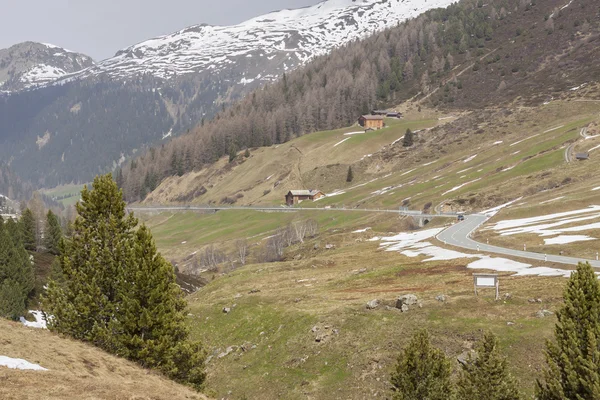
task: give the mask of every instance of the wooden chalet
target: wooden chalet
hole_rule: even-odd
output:
[[[380,115],[364,115],[360,117],[358,121],[360,125],[366,129],[382,129],[385,125],[384,121],[384,117]]]
[[[292,190],[287,193],[285,197],[287,206],[291,206],[296,205],[303,201],[309,200],[310,201],[314,201],[326,196],[324,193],[318,190]]]

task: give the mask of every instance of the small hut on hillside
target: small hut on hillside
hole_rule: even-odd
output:
[[[287,206],[291,206],[296,205],[303,201],[307,200],[314,201],[319,199],[325,196],[325,194],[318,190],[292,190],[287,193],[285,197]]]
[[[366,129],[381,129],[385,126],[384,121],[384,117],[379,115],[364,115],[360,117],[358,121],[360,125]]]

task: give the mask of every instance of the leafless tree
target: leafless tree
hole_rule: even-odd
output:
[[[201,264],[210,271],[213,272],[218,270],[218,265],[226,261],[226,256],[213,245],[215,244],[211,244],[205,248],[201,256]]]
[[[294,231],[293,227],[291,223],[284,228],[278,230],[276,234],[281,236],[283,241],[284,242],[286,247],[288,247],[292,245],[296,242],[295,233],[295,229]]]
[[[279,230],[276,234],[271,237],[267,242],[266,249],[266,261],[275,261],[280,260],[283,258],[286,241],[285,234],[285,230]]]
[[[319,228],[318,223],[315,219],[310,219],[305,222],[306,230],[306,236],[311,238],[317,236],[319,232]]]
[[[304,239],[306,236],[307,226],[307,222],[305,221],[297,221],[292,225],[295,235],[295,239],[301,243],[304,243]]]
[[[239,257],[240,262],[242,266],[246,264],[246,260],[248,255],[248,243],[246,239],[240,239],[236,241],[237,254]]]

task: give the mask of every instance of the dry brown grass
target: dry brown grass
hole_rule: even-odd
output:
[[[482,291],[478,298],[473,295],[472,270],[465,268],[472,259],[431,262],[423,262],[424,257],[412,258],[378,249],[378,243],[366,241],[371,236],[384,234],[388,230],[354,234],[345,229],[318,239],[336,245],[334,250],[314,250],[313,241],[291,248],[285,262],[259,265],[250,265],[216,280],[189,298],[192,315],[189,319],[194,335],[205,339],[208,351],[215,356],[210,360],[208,386],[221,397],[232,391],[230,398],[293,399],[307,398],[322,399],[339,398],[348,399],[385,398],[388,394],[388,379],[399,350],[416,330],[428,328],[436,344],[452,359],[471,347],[489,328],[499,336],[505,353],[510,357],[510,369],[518,377],[524,392],[531,393],[533,379],[539,376],[543,363],[544,338],[551,338],[554,318],[536,318],[534,314],[542,308],[554,311],[559,307],[566,278],[519,277],[501,274],[501,294],[510,293],[511,299],[494,302],[492,291]],[[404,313],[384,308],[393,305],[397,296],[413,292],[423,301],[423,307]],[[339,331],[318,344],[312,329],[316,326],[321,328],[328,326]],[[230,346],[242,346],[243,342],[257,347],[248,350],[237,350],[224,357],[217,356]],[[366,310],[365,303],[377,298],[383,303],[377,310]],[[237,304],[230,314],[221,313],[222,308]],[[442,293],[449,297],[443,304],[434,298]],[[544,303],[529,303],[530,298],[542,298]]]
[[[108,354],[89,345],[66,338],[62,338],[47,331],[24,327],[20,324],[0,319],[0,355],[24,359],[48,369],[48,371],[25,371],[0,367],[0,398],[4,400],[42,400],[46,399],[67,400],[80,399],[84,400],[100,399],[113,400],[206,399],[205,396],[125,360]]]

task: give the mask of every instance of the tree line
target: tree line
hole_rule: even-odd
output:
[[[453,68],[483,53],[487,43],[494,37],[496,30],[505,26],[508,10],[523,9],[521,0],[493,0],[485,5],[479,0],[464,0],[445,9],[436,9],[360,41],[349,44],[313,61],[304,67],[283,76],[279,81],[256,90],[189,133],[158,147],[151,148],[115,173],[128,201],[141,200],[168,176],[179,176],[213,162],[229,154],[230,160],[246,149],[282,143],[308,133],[347,126],[355,122],[359,116],[375,108],[394,104],[419,94],[426,95],[454,74]],[[463,84],[454,77],[448,85],[448,93],[460,90]]]
[[[32,302],[35,295],[37,295],[35,282],[36,276],[33,256],[29,253],[41,250],[46,251],[54,255],[58,254],[63,235],[62,229],[57,216],[50,210],[46,215],[44,226],[44,235],[41,245],[38,241],[36,224],[38,225],[31,209],[25,209],[19,221],[14,221],[11,217],[5,221],[0,217],[0,316],[11,319],[17,320],[27,313],[28,305]]]
[[[564,304],[558,312],[553,341],[546,341],[546,364],[542,378],[535,381],[535,398],[539,400],[579,400],[600,398],[600,310],[600,287],[595,271],[588,263],[580,263],[569,279],[564,294]],[[507,359],[502,355],[497,337],[492,332],[487,332],[478,346],[475,356],[470,355],[461,365],[456,380],[453,376],[452,364],[441,349],[434,347],[427,331],[423,330],[415,334],[407,346],[402,350],[390,380],[394,400],[446,400],[450,399],[471,400],[515,400],[524,399],[513,376],[509,373]]]

